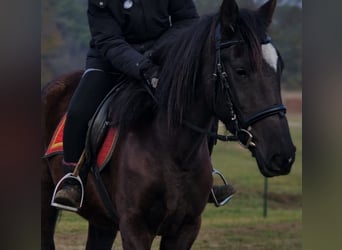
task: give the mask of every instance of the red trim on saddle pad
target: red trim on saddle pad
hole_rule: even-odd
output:
[[[101,169],[107,164],[110,159],[112,154],[115,147],[118,136],[117,135],[118,128],[110,127],[98,153],[97,158],[96,165]]]
[[[66,118],[66,114],[65,114],[60,121],[52,137],[49,145],[45,153],[44,157],[48,157],[57,154],[62,154],[63,152],[63,138],[65,122]]]
[[[115,146],[117,139],[117,128],[113,128],[111,127],[108,131],[103,143],[99,151],[96,162],[97,167],[101,169],[108,163],[115,147]],[[66,117],[66,113],[60,121],[52,137],[49,145],[44,155],[44,157],[49,157],[58,154],[63,154],[63,136]]]

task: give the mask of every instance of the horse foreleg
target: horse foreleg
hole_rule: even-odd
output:
[[[111,249],[117,233],[117,229],[116,227],[110,228],[100,228],[93,225],[89,224],[88,231],[88,237],[87,241],[86,250],[109,250]]]
[[[120,231],[122,239],[123,249],[126,250],[150,250],[154,236],[150,234],[147,226],[145,221],[141,215],[136,214],[127,212],[120,217]]]
[[[201,221],[201,217],[199,217],[187,222],[176,232],[178,233],[169,233],[165,235],[162,235],[162,237],[160,245],[160,250],[175,250],[173,249],[182,250],[187,250],[191,249],[191,247],[197,236],[200,228]]]

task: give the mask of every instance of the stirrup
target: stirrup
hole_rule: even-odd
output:
[[[229,202],[232,197],[233,199],[234,194],[232,194],[224,199],[223,201],[219,202],[218,202],[215,194],[213,188],[211,188],[211,193],[216,207],[218,207],[223,206]],[[227,186],[228,184],[228,182],[223,175],[223,174],[214,168],[213,167],[212,173],[213,175],[216,174],[220,177],[224,184],[225,185]]]
[[[84,195],[84,187],[81,178],[78,176],[74,176],[73,173],[69,173],[64,176],[61,179],[56,185],[51,202],[51,206],[62,209],[74,212],[76,212],[82,207]],[[55,200],[55,196],[57,192],[60,188],[61,183],[67,179],[73,179],[79,182],[81,189],[81,198],[80,202],[79,207],[74,207],[61,204],[54,201]]]

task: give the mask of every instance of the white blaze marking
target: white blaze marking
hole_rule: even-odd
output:
[[[277,71],[277,67],[278,57],[277,53],[275,49],[271,43],[267,43],[269,44],[263,44],[262,47],[262,51],[263,57],[268,64],[276,71]]]

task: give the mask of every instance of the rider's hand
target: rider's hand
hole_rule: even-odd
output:
[[[142,69],[142,73],[141,71],[143,77],[151,87],[156,88],[158,84],[159,78],[159,66],[156,65],[152,63],[149,63],[148,66]]]

